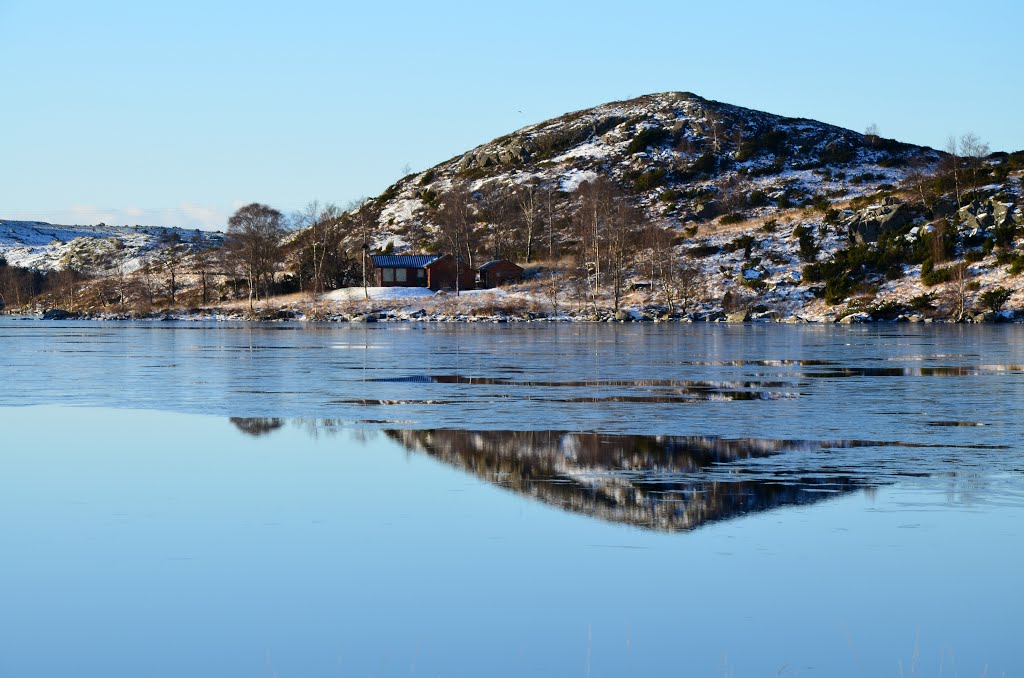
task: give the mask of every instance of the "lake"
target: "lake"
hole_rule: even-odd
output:
[[[637,324],[377,325],[50,322],[0,318],[0,539],[0,676],[654,676],[1010,676],[1024,673],[1018,645],[1024,564],[1024,334],[1018,326]]]

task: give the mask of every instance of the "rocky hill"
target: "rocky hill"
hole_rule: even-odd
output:
[[[675,226],[704,221],[732,212],[743,212],[748,216],[771,216],[783,197],[788,205],[800,205],[818,195],[850,198],[875,192],[881,187],[901,182],[908,167],[936,164],[941,155],[934,150],[869,136],[812,120],[794,119],[707,100],[686,92],[645,96],[572,113],[522,129],[478,147],[423,172],[402,178],[367,207],[380,228],[404,239],[407,234],[417,235],[420,227],[432,223],[431,207],[454,183],[467,182],[473,191],[508,189],[531,182],[555,188],[564,195],[573,192],[584,182],[602,175],[609,176],[642,207],[648,219]]]
[[[223,242],[223,233],[163,227],[146,227],[110,226],[103,224],[92,226],[75,226],[57,225],[41,222],[0,220],[0,254],[10,265],[47,272],[72,268],[100,275],[112,273],[120,267],[125,272],[137,271],[147,260],[154,258],[169,243],[179,243],[186,247],[219,247]]]
[[[957,156],[805,119],[789,118],[712,101],[687,93],[664,93],[602,105],[523,128],[400,181],[363,206],[359,214],[374,226],[376,243],[390,241],[397,251],[444,249],[444,205],[469,195],[473,223],[466,236],[466,253],[483,258],[507,253],[521,262],[533,258],[579,269],[577,277],[601,278],[596,242],[586,253],[586,184],[608,177],[623,200],[635,206],[648,233],[636,229],[627,275],[633,287],[650,291],[629,301],[665,306],[657,294],[661,253],[645,239],[651,228],[672,235],[672,263],[699,269],[701,307],[706,311],[749,308],[768,316],[830,320],[860,312],[882,316],[940,310],[938,284],[949,281],[954,263],[967,261],[971,288],[967,306],[978,307],[984,290],[1006,285],[1010,290],[1009,306],[1024,306],[1013,272],[1020,214],[1022,154],[991,153],[974,136],[966,137]],[[520,195],[528,186],[541,195],[540,231],[526,248]],[[499,234],[511,224],[518,234]]]

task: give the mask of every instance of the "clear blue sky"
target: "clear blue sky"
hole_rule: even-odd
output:
[[[519,127],[566,112],[650,92],[682,90],[744,106],[861,129],[875,122],[883,135],[941,148],[949,134],[974,131],[995,150],[1024,149],[1024,63],[1015,44],[1024,16],[1020,2],[682,2],[393,2],[336,3],[304,2],[63,2],[0,0],[0,218],[38,219],[64,223],[135,223],[219,227],[238,204],[259,200],[290,212],[314,198],[342,203],[381,191],[409,168],[419,171]]]

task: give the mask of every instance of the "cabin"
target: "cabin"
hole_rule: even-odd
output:
[[[458,283],[458,289],[469,290],[475,288],[476,272],[463,262],[448,254],[439,256],[431,255],[371,255],[374,285],[380,287],[425,287],[434,291],[443,290],[455,290]]]
[[[374,285],[378,287],[428,287],[426,265],[438,258],[432,255],[372,255],[371,259],[373,266]]]
[[[479,287],[486,289],[496,288],[509,283],[521,280],[524,273],[524,269],[517,265],[506,259],[488,261],[479,268]]]

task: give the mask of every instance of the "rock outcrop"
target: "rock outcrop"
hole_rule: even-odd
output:
[[[994,198],[990,198],[984,201],[974,201],[958,210],[956,216],[958,220],[958,230],[972,236],[981,235],[994,228],[1002,228],[1015,225],[1014,204],[1000,202]]]
[[[910,210],[905,204],[899,202],[893,198],[886,198],[884,203],[866,208],[856,213],[846,221],[850,239],[860,244],[877,242],[882,234],[903,227],[913,219]]]

